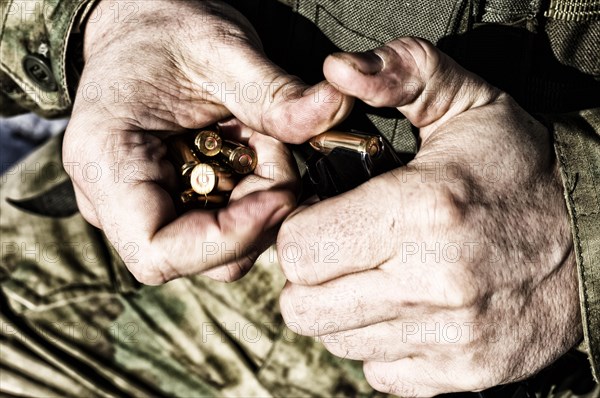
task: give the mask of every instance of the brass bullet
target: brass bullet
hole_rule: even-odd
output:
[[[246,174],[253,171],[257,163],[256,153],[251,149],[235,142],[221,140],[219,126],[215,126],[189,134],[179,135],[168,138],[166,142],[169,152],[169,156],[180,177],[178,195],[175,200],[186,208],[218,208],[227,205],[231,193],[241,178],[240,174]]]
[[[189,189],[182,192],[180,197],[181,201],[184,205],[198,205],[201,207],[211,207],[224,205],[228,202],[229,198],[229,193],[214,193],[203,195],[196,193],[193,189]]]
[[[231,170],[218,164],[211,164],[215,172],[217,180],[216,185],[214,191],[223,192],[229,192],[233,190],[237,184],[239,178],[233,175]]]
[[[190,175],[190,184],[193,190],[197,193],[203,195],[210,194],[208,193],[212,192],[216,185],[216,174],[214,169],[209,165],[205,163],[194,166]]]
[[[228,192],[233,190],[237,184],[237,180],[228,169],[217,164],[207,164],[203,163],[195,166],[192,170],[190,177],[190,184],[194,192],[203,195],[215,192]]]
[[[191,188],[182,192],[180,196],[180,199],[183,204],[186,204],[192,202],[197,199],[198,194],[192,189]]]
[[[229,194],[212,194],[208,195],[203,195],[198,198],[198,201],[203,203],[205,207],[208,206],[223,205],[227,204],[227,203],[229,199]]]
[[[194,144],[197,149],[201,153],[206,156],[211,157],[215,156],[220,153],[222,146],[222,140],[218,133],[214,131],[208,130],[203,130],[196,134],[194,141]]]
[[[221,153],[225,158],[225,163],[238,174],[246,174],[251,173],[255,169],[257,162],[257,157],[255,151],[252,149],[229,141],[225,141],[222,146]]]
[[[336,147],[343,147],[358,152],[367,154],[373,157],[377,156],[381,150],[381,142],[379,137],[353,132],[352,133],[346,132],[335,131],[331,130],[318,135],[309,140],[311,147],[322,154],[327,155]]]

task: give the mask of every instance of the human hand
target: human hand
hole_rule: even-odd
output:
[[[421,147],[414,160],[406,166],[372,179],[354,190],[297,211],[284,222],[278,236],[279,258],[288,281],[280,298],[282,315],[290,329],[305,335],[318,336],[328,350],[339,357],[364,361],[365,376],[374,389],[403,396],[432,396],[440,393],[478,390],[526,378],[551,363],[582,338],[578,291],[572,239],[558,169],[548,130],[528,114],[507,95],[462,68],[430,44],[420,39],[402,38],[366,54],[335,54],[324,61],[325,76],[343,92],[378,107],[397,107],[420,131]]]
[[[253,130],[286,137],[286,142],[303,142],[309,135],[326,129],[343,118],[352,102],[325,82],[310,88],[271,63],[263,54],[256,33],[238,12],[218,1],[146,1],[128,2],[138,12],[118,21],[112,11],[120,9],[120,2],[106,0],[97,5],[103,9],[86,26],[84,45],[85,64],[63,146],[63,162],[74,183],[77,199],[82,215],[92,224],[103,230],[135,277],[145,284],[159,284],[179,276],[203,272],[212,278],[229,281],[239,278],[249,269],[258,255],[273,241],[279,224],[294,208],[297,173],[291,156],[283,144]],[[259,160],[256,175],[244,179],[233,192],[229,206],[218,211],[191,211],[178,218],[168,190],[172,188],[177,175],[165,156],[164,137],[208,125],[233,115],[241,122],[229,122],[223,133],[240,138],[256,150]],[[328,101],[316,101],[315,91]]]

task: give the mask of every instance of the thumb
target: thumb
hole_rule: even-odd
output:
[[[224,68],[212,72],[211,80],[223,82],[207,91],[235,116],[245,124],[256,130],[274,137],[286,143],[301,143],[341,122],[352,109],[353,99],[339,92],[329,82],[325,81],[311,87],[305,84],[298,78],[289,74],[269,60],[260,49],[250,46],[241,48],[237,47],[221,49],[225,53],[222,57],[236,61],[223,64]]]
[[[399,39],[371,51],[360,53],[338,53],[330,55],[325,61],[324,72],[326,77],[340,92],[359,98],[368,104],[377,107],[396,107],[415,126],[421,128],[421,137],[424,141],[438,126],[454,116],[473,108],[493,102],[499,94],[499,90],[485,82],[484,80],[462,68],[457,63],[426,40],[408,37]]]

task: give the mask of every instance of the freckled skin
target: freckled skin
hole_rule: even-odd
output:
[[[373,179],[354,190],[296,212],[285,221],[278,237],[279,247],[295,240],[305,255],[293,262],[280,255],[283,270],[289,281],[282,293],[280,303],[285,322],[299,326],[303,334],[314,335],[315,325],[335,325],[335,331],[320,330],[317,334],[327,349],[340,357],[364,361],[365,376],[374,389],[403,396],[431,396],[443,393],[479,390],[529,377],[554,361],[582,338],[576,270],[567,213],[549,132],[505,94],[463,69],[424,40],[403,37],[373,52],[383,60],[372,66],[380,71],[363,73],[368,56],[345,54],[329,57],[324,64],[325,76],[343,92],[378,106],[395,106],[420,129],[421,147],[412,163]],[[327,241],[339,247],[334,263],[325,263],[308,254],[311,243]],[[419,89],[411,92],[397,90],[409,82]],[[439,173],[451,166],[451,175]]]
[[[145,284],[160,284],[179,276],[200,273],[221,281],[232,281],[244,275],[261,252],[273,242],[279,225],[295,206],[298,180],[298,173],[289,150],[280,142],[259,132],[281,138],[288,142],[302,142],[340,122],[350,110],[352,99],[332,89],[326,81],[312,88],[333,94],[337,101],[314,101],[308,86],[279,68],[265,57],[255,31],[241,14],[219,1],[173,2],[158,0],[136,2],[136,23],[117,23],[106,12],[86,26],[84,40],[84,69],[63,146],[63,161],[78,164],[93,162],[102,169],[101,178],[95,182],[72,174],[78,204],[86,220],[104,231],[136,278]],[[177,218],[169,191],[175,180],[175,171],[166,159],[162,138],[191,129],[197,129],[232,116],[236,117],[223,125],[224,134],[238,138],[256,150],[259,163],[253,179],[244,179],[232,193],[230,205],[218,212],[194,211]],[[261,88],[260,96],[249,101],[242,90],[235,95],[226,94],[252,84]],[[207,244],[233,248],[207,258]],[[83,91],[85,87],[99,88],[102,94],[93,99]],[[120,7],[115,0],[104,0],[103,8]],[[137,248],[135,257],[124,250],[129,244]]]
[[[327,80],[311,89],[265,59],[253,29],[243,17],[219,2],[165,2],[139,2],[138,25],[114,24],[108,16],[86,27],[84,45],[85,63],[80,88],[91,82],[107,89],[116,81],[131,88],[115,100],[104,94],[96,103],[78,92],[63,148],[64,162],[95,162],[102,166],[102,178],[95,183],[73,176],[77,199],[85,219],[104,230],[138,280],[156,285],[183,275],[203,273],[217,280],[230,281],[245,275],[262,248],[271,243],[278,227],[294,208],[297,177],[291,156],[282,144],[255,131],[295,144],[338,124],[348,114],[354,96],[374,106],[396,107],[420,130],[421,148],[412,164],[379,177],[350,192],[299,211],[284,223],[277,242],[299,242],[303,254],[297,263],[280,262],[289,281],[280,298],[283,317],[308,331],[315,322],[335,326],[318,332],[341,337],[322,341],[329,350],[347,358],[363,360],[365,375],[373,388],[401,395],[428,396],[445,392],[474,390],[527,377],[553,361],[581,338],[575,269],[566,212],[548,132],[504,94],[463,69],[424,41],[405,37],[374,51],[382,61],[363,74],[364,66],[353,63],[354,54],[328,57],[323,68]],[[223,212],[193,212],[175,219],[171,198],[164,188],[174,176],[154,138],[204,126],[233,115],[229,131],[247,138],[261,160],[283,165],[274,179],[258,174],[261,184],[241,184],[231,196],[237,198]],[[452,324],[475,325],[473,332],[452,341],[414,333],[410,327]],[[257,103],[223,96],[219,90],[255,82],[274,82]],[[460,178],[430,180],[419,174],[433,166],[452,164]],[[204,243],[239,245],[240,249],[206,261]],[[121,168],[115,175],[110,166],[122,166],[132,159],[137,169],[129,183],[123,181]],[[436,247],[470,247],[472,255],[450,258]],[[312,256],[310,244],[331,243],[333,257]],[[492,163],[502,172],[492,181],[480,166]],[[335,101],[314,101],[315,89],[329,97]],[[132,259],[125,248],[130,242],[140,249]],[[529,325],[529,333],[514,334],[515,327]]]

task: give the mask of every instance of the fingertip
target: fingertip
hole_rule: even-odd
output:
[[[286,281],[286,283],[279,297],[279,305],[282,318],[287,328],[291,330],[298,335],[309,336],[315,332],[310,326],[315,324],[308,319],[311,317],[310,309],[305,308],[305,303],[299,295],[299,286]]]
[[[299,95],[287,97],[271,108],[263,117],[263,125],[266,133],[286,143],[299,144],[304,142],[310,138],[327,130],[343,121],[351,111],[354,100],[341,92],[329,82],[324,81],[303,91]]]
[[[356,75],[356,70],[350,67],[343,53],[333,53],[326,58],[323,65],[323,73],[326,80],[337,89],[342,92],[348,93],[348,90],[345,86],[345,82],[351,81],[352,77]]]
[[[374,49],[373,51],[357,52],[339,52],[329,55],[326,59],[324,65],[324,73],[330,74],[332,66],[336,71],[336,62],[347,67],[348,68],[344,68],[347,72],[354,71],[364,75],[375,75],[383,70],[385,66],[385,61]],[[340,73],[343,69],[339,69]]]
[[[422,59],[431,52],[427,43],[414,38],[404,38],[407,40],[397,40],[367,52],[332,53],[325,61],[323,68],[326,79],[336,86],[343,93],[358,98],[370,105],[376,107],[397,107],[413,101],[423,88],[424,84],[419,67]],[[418,55],[415,60],[413,53]]]
[[[255,235],[257,230],[266,231],[281,223],[293,209],[295,204],[292,193],[286,190],[274,190],[252,192],[235,201],[230,201],[229,205],[218,213],[218,223],[224,231],[236,231],[244,236],[249,235]]]
[[[256,258],[254,257],[247,256],[228,264],[226,264],[212,268],[199,274],[201,275],[218,282],[231,283],[240,279],[247,274],[255,263]]]
[[[327,57],[324,63],[323,68],[324,75],[328,82],[340,92],[347,96],[356,97],[373,106],[391,106],[387,100],[388,95],[386,93],[390,84],[389,76],[385,76],[385,59],[374,50],[361,53],[334,53]]]
[[[321,280],[315,267],[314,257],[310,255],[311,249],[320,242],[307,239],[307,237],[312,235],[294,222],[287,220],[282,224],[277,237],[277,251],[279,263],[283,273],[287,280],[294,284],[308,286],[318,284]]]

